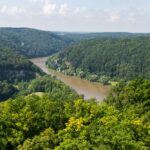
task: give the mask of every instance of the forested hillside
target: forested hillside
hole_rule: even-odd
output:
[[[57,99],[58,98],[62,100],[67,100],[69,96],[69,94],[72,99],[72,95],[78,95],[73,93],[75,93],[75,92],[61,82],[49,76],[44,76],[45,73],[44,73],[37,67],[31,62],[27,59],[16,52],[12,50],[5,48],[0,48],[0,101],[3,101],[8,99],[9,98],[16,98],[14,97],[29,95],[34,93],[38,95],[38,94],[43,95],[43,93],[51,94],[51,98]]]
[[[42,74],[42,71],[27,59],[24,57],[20,55],[16,52],[10,49],[5,48],[1,47],[0,48],[0,81],[8,80],[6,81],[13,83],[11,82],[23,81],[27,81],[32,79],[36,77],[36,75],[41,74]]]
[[[12,96],[18,92],[17,84],[21,82],[28,81],[29,81],[36,78],[38,76],[44,75],[44,73],[37,67],[31,62],[23,56],[22,56],[13,50],[1,47],[0,48],[0,101],[5,100]]]
[[[0,28],[0,43],[2,46],[10,48],[16,50],[22,54],[27,56],[30,57],[46,56],[52,54],[61,50],[66,46],[72,42],[72,40],[67,39],[69,38],[64,38],[57,35],[51,32],[48,32],[34,29],[24,28]]]
[[[77,75],[84,78],[94,81],[99,81],[105,83],[110,80],[118,81],[122,80],[127,81],[133,79],[137,77],[142,76],[150,80],[150,37],[131,37],[129,38],[102,38],[90,40],[83,41],[78,44],[71,46],[67,48],[63,51],[58,54],[51,57],[47,63],[49,67],[57,70],[62,71],[70,75]]]
[[[74,33],[60,32],[56,32],[44,31],[35,29],[25,28],[0,28],[0,43],[3,47],[7,47],[17,51],[24,55],[28,57],[34,57],[47,56],[57,52],[74,43],[78,43],[82,40],[92,39],[99,38],[116,38],[135,37],[143,36],[146,37],[150,37],[150,34],[140,34],[121,32],[112,32],[92,33]]]
[[[39,150],[51,149],[58,150],[101,150],[118,150],[122,149],[127,150],[133,149],[138,150],[148,150],[150,146],[150,84],[149,80],[139,79],[126,83],[122,83],[116,86],[105,102],[98,104],[94,101],[86,101],[81,98],[77,97],[76,98],[69,95],[65,90],[61,89],[54,93],[49,93],[49,96],[46,95],[40,96],[33,95],[18,97],[14,99],[10,99],[6,102],[0,103],[0,149],[13,150],[17,149],[22,150],[30,150],[28,149]],[[37,80],[37,84],[33,83],[32,87],[42,89],[46,87],[43,81]],[[61,100],[61,98],[58,93],[62,95],[66,95],[66,98]],[[53,90],[56,86],[51,86]],[[55,94],[56,97],[52,97]]]
[[[71,33],[67,32],[53,32],[60,36],[64,38],[68,38],[73,40],[74,42],[78,42],[82,40],[85,40],[99,38],[122,38],[137,37],[141,36],[150,37],[150,34],[146,33],[148,34],[144,33],[146,34],[142,33],[137,33],[121,32],[101,32],[93,33],[95,32],[91,33],[73,33],[69,32]]]

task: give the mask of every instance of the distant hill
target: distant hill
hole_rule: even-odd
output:
[[[77,33],[71,32],[73,33],[65,32],[56,32],[56,34],[64,38],[68,38],[74,40],[72,41],[77,42],[83,40],[98,38],[118,38],[133,37],[146,36],[150,36],[150,34],[146,33],[148,34],[144,33],[146,34],[142,33],[137,33],[121,32],[105,32],[89,33]]]
[[[31,62],[27,59],[19,54],[13,50],[5,48],[0,47],[0,81],[4,81],[5,80],[10,83],[13,83],[19,81],[28,81],[34,78],[38,75],[42,75],[43,73],[42,71]]]
[[[117,38],[100,38],[91,40],[87,40],[75,45],[69,47],[64,50],[57,55],[50,58],[48,62],[49,67],[59,70],[71,75],[78,75],[84,78],[95,81],[101,81],[103,82],[107,80],[125,80],[125,81],[133,79],[139,76],[142,76],[150,80],[150,37],[146,37],[142,36],[142,37]]]
[[[47,56],[53,54],[62,50],[66,47],[72,44],[78,43],[83,40],[93,39],[98,38],[121,38],[130,37],[145,36],[149,36],[150,38],[150,34],[133,33],[123,32],[109,32],[93,33],[89,33],[61,32],[56,32],[44,31],[35,29],[27,28],[12,28],[6,27],[8,28],[0,28],[0,43],[3,47],[7,47],[17,51],[26,56],[30,58],[35,57]]]
[[[61,50],[66,46],[72,42],[72,40],[70,40],[67,38],[59,36],[51,32],[43,31],[34,29],[24,28],[0,28],[0,45],[19,51],[22,54],[28,57],[33,57],[46,56],[52,54]]]

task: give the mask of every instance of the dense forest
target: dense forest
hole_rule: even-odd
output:
[[[101,38],[90,40],[86,40],[72,46],[67,47],[65,50],[56,55],[51,56],[47,64],[50,68],[58,70],[70,75],[77,75],[83,78],[88,79],[92,81],[98,81],[104,83],[108,83],[108,81],[126,81],[131,80],[140,76],[150,79],[150,37],[131,37],[127,38]]]
[[[48,32],[34,29],[24,28],[0,28],[0,43],[3,47],[7,47],[16,50],[22,54],[26,56],[31,57],[46,56],[54,53],[61,50],[66,46],[72,42],[70,39],[61,37],[51,32]]]
[[[35,81],[30,85],[33,92],[37,91],[44,92],[47,88],[56,90],[58,92],[52,92],[48,89],[47,93],[39,96],[32,94],[25,96],[19,96],[13,99],[10,99],[4,102],[0,103],[0,149],[13,150],[17,149],[22,150],[43,150],[47,149],[64,150],[106,150],[118,150],[122,149],[129,150],[133,149],[138,150],[148,150],[150,146],[150,81],[142,79],[138,79],[127,83],[121,83],[116,86],[105,102],[98,104],[93,100],[86,101],[81,97],[77,96],[73,91],[68,90],[68,93],[65,89],[68,87],[63,87],[62,83],[55,82],[46,77],[43,81],[43,77]],[[50,85],[52,81],[52,86],[47,86],[44,82]],[[61,98],[60,94],[65,96],[65,99]],[[56,83],[59,86],[55,86]]]
[[[41,70],[37,67],[31,62],[23,56],[22,56],[13,50],[6,48],[0,47],[0,101],[1,101],[5,100],[19,92],[18,91],[17,84],[21,82],[27,82],[39,76],[43,76],[44,74],[42,70]]]
[[[137,37],[141,36],[150,37],[150,34],[140,34],[121,32],[115,33],[111,32],[93,33],[78,33],[60,32],[56,32],[44,31],[35,29],[25,28],[0,28],[0,44],[4,47],[10,48],[17,51],[26,56],[32,58],[32,57],[36,57],[47,56],[53,54],[62,50],[66,47],[75,43],[78,43],[83,40],[98,38],[113,38],[132,37]]]
[[[146,34],[142,33],[137,33],[121,32],[104,32],[88,33],[77,33],[61,32],[54,32],[58,35],[64,38],[68,38],[74,40],[72,41],[78,42],[82,40],[85,40],[99,38],[118,38],[133,37],[137,37],[141,36],[150,37],[150,34],[146,33],[148,34],[144,33]]]
[[[0,101],[3,101],[8,99],[9,98],[16,98],[14,97],[29,95],[33,93],[37,94],[47,93],[52,94],[54,98],[58,97],[61,99],[67,99],[67,95],[72,95],[72,94],[76,95],[70,88],[66,86],[61,82],[49,76],[46,76],[44,72],[39,68],[36,66],[25,57],[21,55],[17,52],[13,50],[6,48],[0,47]],[[59,92],[62,91],[64,92]]]
[[[105,37],[91,40],[95,34],[86,36],[86,38],[79,35],[71,40],[71,34],[67,37],[61,37],[52,33],[23,28],[19,29],[9,28],[1,28],[0,31],[0,117],[0,150],[150,150],[150,70],[150,39],[148,36],[136,37],[126,33],[114,34],[115,37]],[[46,64],[50,67],[71,75],[76,75],[94,81],[98,81],[106,84],[110,81],[119,81],[112,89],[108,97],[103,102],[99,103],[94,99],[85,100],[83,95],[79,95],[72,89],[54,77],[47,75],[26,58],[25,56],[31,57],[42,56],[56,52],[67,45],[81,40],[84,38],[90,39],[68,47],[61,52],[50,57]]]
[[[44,73],[39,69],[39,68],[34,65],[27,59],[23,56],[22,56],[13,50],[6,48],[0,47],[0,81],[2,81],[6,80],[11,83],[13,82],[22,81],[27,81],[32,79],[36,77],[36,75],[40,74],[40,75]]]

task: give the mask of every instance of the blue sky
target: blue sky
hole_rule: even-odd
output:
[[[56,31],[69,31],[90,32],[109,32],[107,31],[118,32],[122,31],[127,32],[150,32],[150,0],[0,0],[0,26],[3,27],[7,26],[8,27],[26,27],[37,28],[45,30]]]

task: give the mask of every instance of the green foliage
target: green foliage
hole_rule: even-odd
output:
[[[14,100],[9,100],[0,104],[0,148],[8,150],[12,149],[27,150],[31,149],[34,150],[71,150],[69,149],[76,150],[121,150],[148,150],[150,147],[150,98],[150,81],[142,79],[138,79],[127,83],[122,83],[116,86],[111,95],[107,98],[106,102],[99,104],[92,100],[86,101],[81,98],[75,100],[71,99],[62,103],[58,100],[60,99],[54,100],[45,95],[39,97],[34,95],[23,97],[19,97]],[[50,82],[45,76],[43,80],[39,81],[41,85],[38,89],[43,90],[47,85],[44,88],[44,79],[45,77],[46,82]],[[117,99],[122,102],[126,101],[123,106],[119,105]],[[36,82],[34,83],[31,89],[37,89]],[[51,85],[54,89],[54,85],[55,81]]]
[[[16,52],[12,50],[5,48],[0,47],[0,81],[7,80],[7,81],[13,83],[11,82],[24,81],[28,81],[36,77],[37,74],[41,75],[43,74],[41,70],[34,65],[28,60],[24,57],[20,55]]]
[[[70,40],[67,38],[63,38],[51,32],[42,31],[34,29],[22,28],[0,28],[0,44],[4,47],[6,47],[17,50],[19,52],[29,57],[35,57],[42,56],[46,56],[61,50],[66,46],[72,42],[72,40]]]
[[[71,99],[73,100],[79,97],[75,91],[71,89],[62,82],[48,75],[44,75],[46,76],[40,76],[33,80],[26,82],[17,82],[16,84],[12,84],[5,82],[7,81],[1,82],[0,83],[0,101],[3,101],[8,99],[9,98],[15,98],[19,96],[36,95],[42,96],[43,94],[47,94],[52,100],[56,100],[61,102],[66,101]]]
[[[105,76],[101,76],[101,79],[100,77],[99,82],[105,85],[109,84],[110,77],[108,77],[104,75]]]
[[[115,86],[113,90],[111,95],[107,98],[107,102],[111,105],[115,105],[118,108],[126,107],[127,105],[131,106],[130,105],[138,103],[142,103],[146,101],[146,100],[150,100],[150,82],[149,80],[145,80],[141,78],[140,78],[133,81],[129,81],[128,83],[121,83]]]
[[[44,75],[46,76],[39,77],[35,79],[30,82],[26,83],[22,83],[24,82],[18,84],[18,89],[19,91],[18,95],[24,95],[35,94],[39,92],[42,93],[46,93],[51,99],[63,102],[64,101],[71,100],[69,99],[74,99],[78,97],[77,93],[73,90],[71,89],[62,82],[48,75]]]
[[[63,37],[71,39],[77,42],[83,40],[91,39],[100,38],[119,38],[132,37],[145,36],[149,36],[149,34],[136,33],[120,32],[107,32],[91,33],[73,33],[61,32],[57,32],[57,34]]]
[[[18,90],[17,91],[17,87],[16,89],[12,84],[8,84],[6,81],[2,82],[0,80],[0,101],[6,100],[7,99],[11,97],[16,94]]]
[[[90,80],[91,76],[93,76],[97,75],[98,76],[96,80],[108,83],[108,79],[114,81],[121,80],[126,81],[134,79],[141,76],[150,79],[150,44],[150,37],[146,37],[142,36],[141,37],[119,38],[102,38],[90,40],[83,41],[80,43],[69,47],[55,56],[50,57],[50,58],[47,63],[50,68],[54,69],[68,73],[68,69],[71,74],[77,75],[80,76],[80,73],[77,71],[80,70],[86,75],[85,78]]]
[[[66,119],[64,114],[63,116],[63,112],[62,107],[56,100],[55,102],[50,100],[49,98],[45,96],[41,97],[35,96],[29,96],[27,97],[21,97],[17,98],[14,100],[10,100],[5,102],[0,105],[1,111],[1,116],[0,120],[1,124],[0,123],[1,127],[0,138],[1,136],[0,143],[0,147],[2,148],[4,147],[10,149],[14,149],[19,145],[27,138],[31,138],[35,135],[40,133],[43,129],[51,127],[52,128],[56,130],[63,128],[65,125],[65,121]]]
[[[0,149],[5,150],[56,150],[133,150],[150,150],[150,81],[140,78],[126,83],[122,82],[116,85],[104,103],[99,104],[92,100],[86,101],[74,91],[60,81],[50,76],[40,76],[44,74],[28,60],[14,51],[4,48],[0,48],[0,100],[8,100],[0,103]],[[68,74],[77,75],[83,78],[86,78],[92,81],[100,81],[107,85],[110,79],[117,80],[128,80],[140,76],[144,76],[149,79],[150,72],[149,49],[149,37],[139,37],[120,39],[115,38],[99,39],[86,41],[68,48],[64,52],[50,58],[47,64],[53,68],[57,68],[61,71],[65,70]],[[0,41],[2,45],[5,44],[9,47],[15,48],[22,53],[30,57],[49,54],[58,50],[59,46],[64,47],[67,41],[62,46],[62,38],[48,32],[43,32],[35,30],[23,29],[8,29],[0,29],[1,36]],[[46,45],[49,39],[55,43]],[[114,34],[114,36],[120,36],[120,34]],[[44,48],[45,52],[41,52]],[[55,44],[58,44],[56,49]],[[7,99],[11,97],[12,99]]]
[[[42,150],[43,148],[47,150],[52,150],[55,144],[56,144],[55,141],[56,137],[54,133],[53,129],[49,128],[45,130],[46,131],[41,132],[41,134],[37,136],[36,135],[33,139],[29,139],[25,141],[23,146],[20,145],[18,148],[18,150],[27,150],[31,149],[38,150]]]

